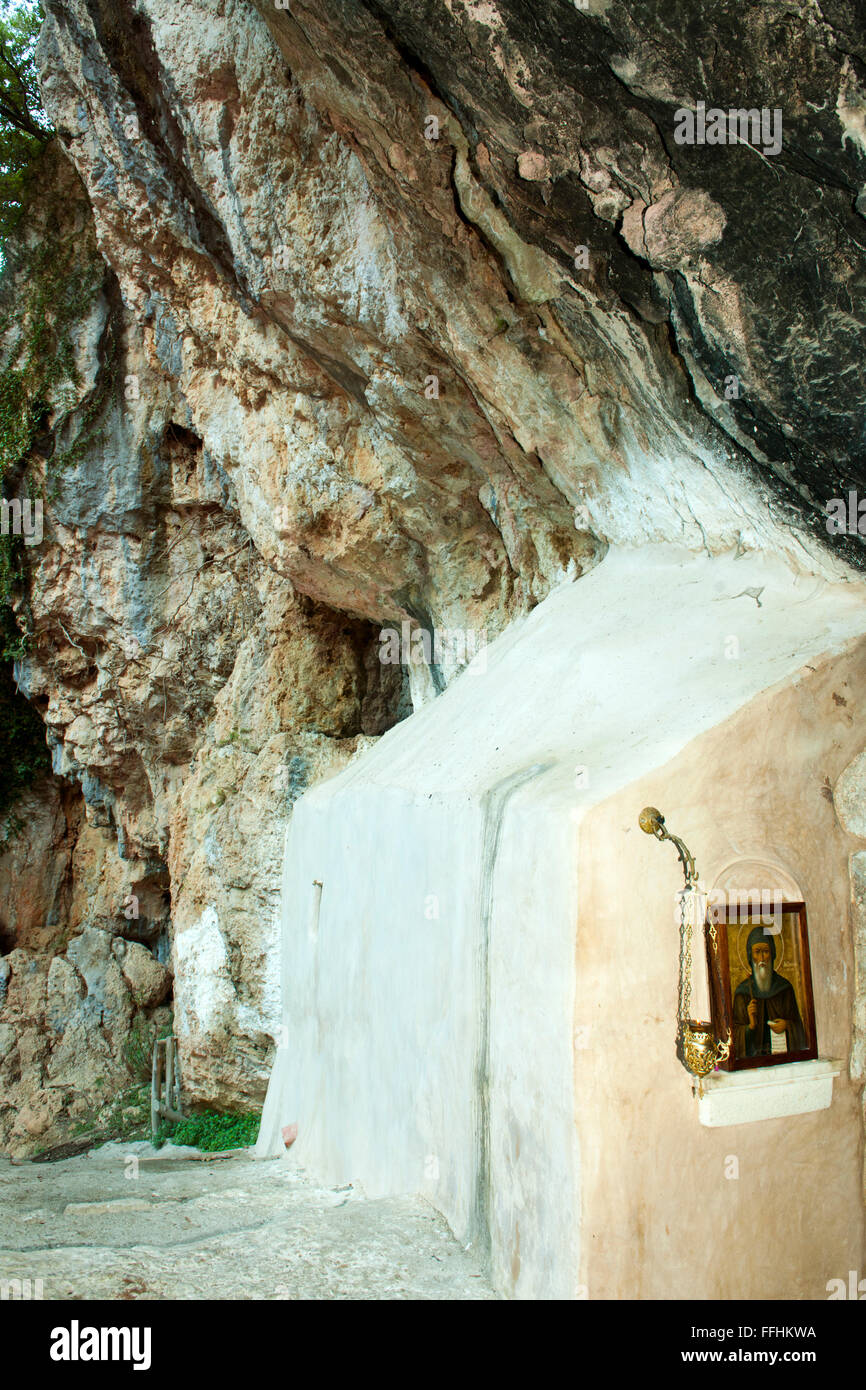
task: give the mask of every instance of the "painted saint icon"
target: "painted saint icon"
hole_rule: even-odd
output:
[[[741,1059],[782,1053],[801,1053],[806,1047],[806,1036],[793,984],[775,970],[776,940],[759,925],[750,932],[747,942],[747,959],[751,969],[751,974],[736,987],[733,1003],[734,1054]]]
[[[707,939],[714,1025],[717,1037],[731,1036],[730,1057],[719,1064],[722,1070],[738,1070],[812,1059],[818,1056],[805,903],[784,901],[780,893],[772,909],[760,906],[764,896],[758,890],[738,892],[726,889],[727,905],[714,907]],[[717,956],[710,949],[710,940],[717,944]]]

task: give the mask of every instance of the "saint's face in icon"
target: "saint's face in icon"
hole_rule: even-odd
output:
[[[775,971],[776,945],[775,936],[766,933],[761,925],[750,931],[747,944],[747,957],[752,973],[736,987],[733,1003],[734,1054],[739,1058],[769,1055],[773,1052],[771,1034],[784,1038],[784,1051],[789,1053],[806,1050],[805,1032],[793,987],[787,979]]]

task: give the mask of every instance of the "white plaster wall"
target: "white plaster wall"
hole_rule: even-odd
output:
[[[543,778],[531,780],[513,794],[505,810],[495,873],[490,941],[489,1052],[489,1188],[487,1209],[494,1279],[498,1287],[528,1298],[572,1297],[577,1293],[580,1249],[579,1210],[579,1163],[573,1081],[574,954],[577,917],[577,825],[560,801],[550,804]]]
[[[277,1060],[286,1073],[269,1134],[270,1111],[266,1109],[261,1137],[279,1150],[278,1128],[288,1122],[298,1122],[297,1158],[327,1181],[359,1181],[370,1197],[395,1192],[426,1192],[436,1199],[456,1230],[468,1235],[474,1199],[476,1069],[479,1031],[477,908],[471,891],[480,850],[481,811],[467,799],[458,807],[399,788],[377,788],[373,806],[362,784],[338,799],[305,797],[295,812],[287,846],[284,888],[284,1000],[287,1038]],[[323,882],[316,934],[310,922],[316,878]],[[430,895],[438,897],[438,917],[426,918]]]
[[[329,1183],[359,1182],[370,1196],[419,1191],[443,1211],[462,1243],[490,1237],[500,1284],[526,1297],[570,1296],[576,1280],[578,1255],[576,1145],[571,1077],[576,873],[560,873],[557,866],[575,864],[576,825],[561,806],[553,811],[529,780],[503,786],[485,798],[422,796],[400,788],[354,786],[338,797],[306,798],[296,808],[286,854],[284,974],[286,1033],[268,1095],[259,1152],[280,1152],[279,1129],[292,1121],[300,1128],[292,1156]],[[309,928],[316,878],[323,882],[317,933]]]
[[[667,760],[764,689],[786,680],[820,653],[835,651],[866,628],[864,587],[794,573],[775,555],[700,557],[661,547],[611,553],[590,575],[564,586],[487,648],[484,674],[466,671],[437,699],[390,732],[338,776],[310,791],[297,803],[287,837],[283,914],[285,1045],[278,1054],[263,1118],[259,1153],[279,1152],[281,1126],[298,1123],[294,1157],[328,1181],[360,1181],[369,1194],[424,1192],[444,1212],[460,1240],[489,1238],[498,1286],[525,1297],[579,1296],[580,1194],[572,1036],[577,932],[592,932],[592,921],[578,923],[577,837],[587,810]],[[315,879],[323,881],[318,934],[312,940],[309,918]],[[438,919],[424,916],[431,896],[438,898]],[[726,656],[735,635],[738,658]]]

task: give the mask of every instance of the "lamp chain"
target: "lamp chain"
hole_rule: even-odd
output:
[[[687,917],[686,904],[687,890],[680,893],[681,938],[680,945],[680,1006],[679,1019],[681,1031],[690,1019],[691,992],[691,976],[692,972],[691,957],[692,925],[691,916]]]
[[[697,903],[702,899],[695,860],[682,840],[667,830],[663,815],[654,807],[645,807],[638,818],[641,829],[661,840],[669,840],[674,844],[683,869],[685,888],[680,895],[680,923],[677,1050],[687,1070],[698,1080],[699,1094],[703,1094],[702,1079],[719,1064],[729,1057],[732,1041],[730,1027],[725,1040],[715,1039],[711,1023],[691,1020],[692,948],[692,932],[698,917]],[[709,930],[715,974],[719,977],[718,946],[714,923]],[[687,897],[690,905],[687,910]]]

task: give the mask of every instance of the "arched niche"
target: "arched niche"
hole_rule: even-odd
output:
[[[803,893],[798,883],[784,866],[768,858],[750,857],[741,857],[731,861],[718,872],[712,885],[713,889],[733,893],[746,894],[755,891],[772,895],[781,894],[784,901],[794,902],[803,901]]]

